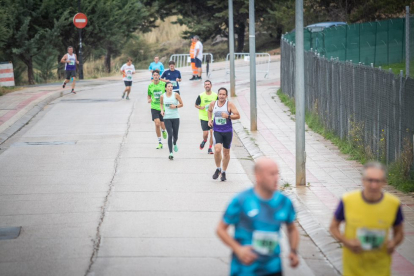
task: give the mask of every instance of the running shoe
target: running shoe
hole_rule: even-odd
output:
[[[173,153],[170,153],[169,158],[171,160],[173,160],[174,156],[173,158]]]
[[[66,84],[66,82],[64,80],[62,87],[65,88]]]
[[[162,135],[164,139],[167,139],[167,132],[166,131],[162,131]]]
[[[122,96],[122,99],[124,99],[125,95],[125,91]]]
[[[127,95],[126,100],[130,100],[129,95],[128,97]]]
[[[206,141],[203,140],[200,145],[200,150],[202,150],[204,148]]]
[[[161,143],[160,142],[156,148],[157,149],[162,149],[163,148],[163,144]]]
[[[191,79],[189,79],[190,81],[197,80],[197,77],[193,75]]]
[[[216,170],[213,176],[213,179],[217,179],[221,173],[221,170],[217,169]]]
[[[209,148],[208,150],[208,154],[214,154],[214,151],[213,153],[212,148]]]
[[[202,77],[201,76],[197,76],[196,80],[197,79],[198,80],[202,80]]]
[[[178,146],[176,145],[174,145],[174,151],[177,152],[178,152]]]
[[[221,173],[221,181],[226,181],[226,172],[222,172],[224,173]]]
[[[72,88],[71,93],[77,94],[76,93],[74,90],[75,89],[73,89]]]

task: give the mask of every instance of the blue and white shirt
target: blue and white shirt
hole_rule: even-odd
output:
[[[164,71],[164,67],[162,63],[160,62],[157,63],[153,62],[152,62],[149,67],[149,69],[150,71],[159,70],[160,74],[161,75],[162,75]]]
[[[181,79],[181,75],[180,71],[176,70],[172,71],[171,70],[167,70],[162,74],[161,79],[166,79],[170,81],[173,85],[173,91],[178,91],[179,89],[179,84],[176,80],[177,78]]]
[[[253,187],[239,194],[232,200],[224,214],[223,219],[224,223],[235,226],[235,240],[242,245],[252,245],[258,257],[255,262],[249,265],[244,265],[233,252],[231,267],[231,275],[264,275],[281,272],[282,266],[280,255],[280,247],[279,243],[280,237],[280,230],[283,223],[290,224],[294,222],[296,215],[293,205],[290,199],[279,191],[275,192],[272,198],[268,200],[261,199],[255,192]]]

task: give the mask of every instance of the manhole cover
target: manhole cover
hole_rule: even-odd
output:
[[[43,146],[48,145],[46,146],[53,145],[75,145],[76,143],[76,141],[49,141],[47,142],[18,142],[13,144],[12,146],[18,147],[21,146]]]
[[[7,228],[0,228],[0,240],[16,239],[20,234],[21,230],[21,227],[9,227]]]
[[[60,101],[64,102],[68,102],[85,103],[104,102],[116,102],[121,101],[118,99],[63,99]]]

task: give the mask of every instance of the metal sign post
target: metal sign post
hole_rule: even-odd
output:
[[[249,41],[250,63],[250,131],[257,131],[257,108],[256,87],[256,69],[255,34],[255,13],[254,0],[249,0]]]
[[[235,87],[235,74],[234,53],[234,33],[233,12],[233,0],[229,0],[228,2],[229,16],[229,42],[230,62],[230,93],[232,97],[236,96]]]
[[[410,7],[408,6],[406,6],[406,26],[405,31],[406,29],[406,35],[405,39],[406,43],[406,77],[407,79],[410,75],[410,34]]]
[[[305,140],[305,99],[304,76],[304,37],[303,14],[303,0],[296,0],[295,15],[295,30],[296,34],[295,61],[295,96],[296,116],[295,114],[296,122],[296,185],[306,185],[306,163]]]
[[[79,63],[79,79],[83,79],[84,78],[83,73],[83,67],[82,48],[82,29],[86,27],[87,23],[87,18],[85,14],[81,13],[81,0],[78,0],[78,10],[79,12],[74,16],[73,21],[74,25],[79,29],[79,55],[78,59]]]

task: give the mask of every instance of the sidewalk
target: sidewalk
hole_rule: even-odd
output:
[[[345,192],[361,188],[361,173],[362,167],[359,163],[349,160],[331,143],[307,128],[306,137],[307,169],[307,179],[308,185],[304,187],[295,187],[295,123],[287,107],[281,102],[276,94],[280,82],[273,79],[265,80],[257,81],[258,131],[249,134],[243,141],[247,149],[256,158],[262,155],[270,157],[276,160],[280,166],[283,183],[290,184],[286,191],[292,193],[298,212],[298,222],[317,245],[337,270],[342,270],[340,245],[332,238],[328,231],[331,218],[340,198]],[[414,199],[413,194],[404,194],[390,186],[386,186],[386,190],[400,198],[405,218],[405,228],[406,238],[393,257],[393,275],[414,275]],[[237,131],[243,135],[243,130],[250,129],[250,99],[248,83],[238,83],[236,89],[237,97],[233,98],[241,114],[241,126]],[[272,69],[278,74],[279,66],[272,63]],[[248,79],[248,75],[242,75],[237,79]]]

